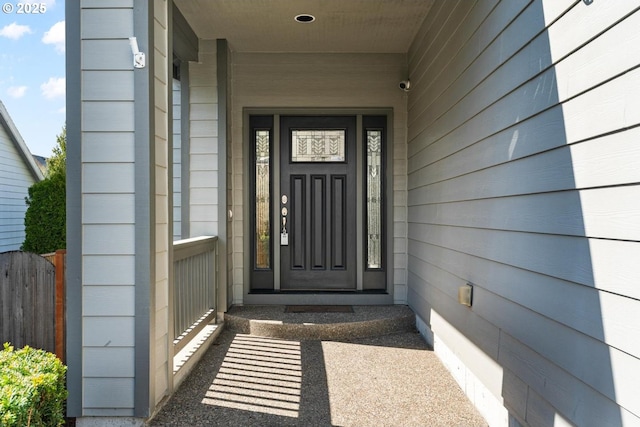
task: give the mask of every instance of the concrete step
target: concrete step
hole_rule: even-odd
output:
[[[326,311],[317,310],[312,307],[308,311],[298,312],[288,312],[287,306],[279,305],[259,306],[232,306],[225,315],[225,327],[237,333],[266,337],[296,340],[343,340],[381,336],[395,333],[416,331],[415,315],[409,307],[400,305],[386,306],[352,306],[352,312],[335,312],[332,307],[327,307]]]

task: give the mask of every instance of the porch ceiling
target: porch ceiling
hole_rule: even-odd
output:
[[[405,53],[418,29],[435,0],[174,0],[176,4],[198,37],[202,39],[227,39],[232,50],[240,52],[322,52]],[[300,14],[311,14],[317,19],[311,23],[298,23],[293,18]]]

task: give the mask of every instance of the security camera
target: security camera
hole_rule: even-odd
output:
[[[399,83],[399,88],[407,93],[410,89],[411,84],[409,80],[404,80]]]

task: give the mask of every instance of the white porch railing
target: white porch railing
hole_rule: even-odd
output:
[[[202,236],[173,242],[174,262],[174,288],[173,292],[174,310],[174,354],[179,351],[205,326],[216,318],[216,304],[218,280],[217,275],[217,237]]]

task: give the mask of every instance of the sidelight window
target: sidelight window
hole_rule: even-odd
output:
[[[382,130],[366,130],[366,186],[367,240],[367,256],[366,260],[368,269],[380,269],[382,266],[382,249],[383,211],[382,188],[383,184],[382,151]]]
[[[255,130],[255,213],[255,267],[259,269],[269,269],[271,266],[271,230],[270,207],[270,130]]]

